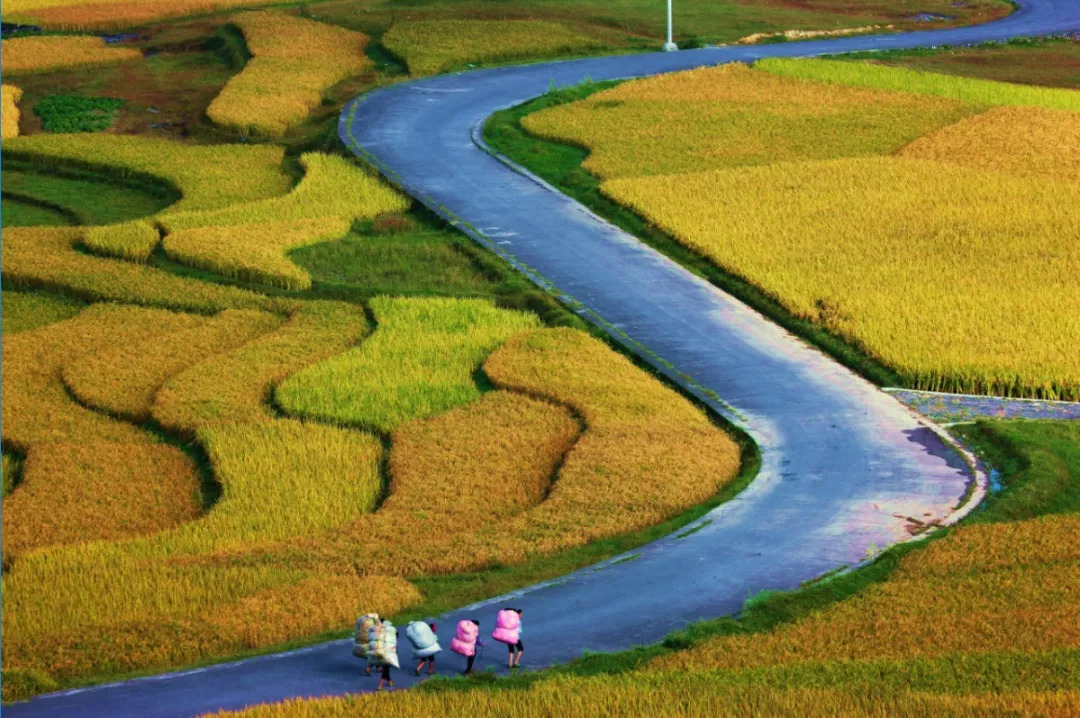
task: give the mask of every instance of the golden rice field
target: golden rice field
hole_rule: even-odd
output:
[[[17,137],[19,133],[20,112],[18,105],[22,95],[22,90],[14,85],[4,84],[0,87],[0,115],[2,119],[2,139],[6,140]]]
[[[734,67],[701,70],[627,83],[576,103],[539,112],[523,122],[530,131],[595,148],[585,165],[605,179],[600,189],[720,267],[759,286],[797,316],[814,320],[895,370],[909,386],[922,389],[1066,399],[1080,399],[1080,370],[1074,350],[1080,339],[1080,241],[1080,186],[1075,179],[1078,114],[1054,106],[1080,107],[1080,92],[983,83],[961,92],[968,80],[935,76],[909,93],[881,90],[903,84],[885,68],[846,70],[848,63],[768,61],[765,70]],[[661,128],[652,133],[636,132],[642,126]]]
[[[386,695],[370,694],[340,698],[295,699],[217,715],[247,718],[324,718],[385,715],[388,711],[404,715],[463,715],[505,718],[528,718],[542,714],[581,717],[597,715],[642,716],[703,716],[792,715],[820,717],[849,716],[947,716],[951,718],[981,718],[987,715],[1066,715],[1080,711],[1080,692],[1016,692],[1007,694],[948,695],[900,689],[851,691],[842,689],[717,686],[710,675],[691,673],[660,677],[637,673],[578,679],[564,677],[545,680],[527,688],[497,692],[485,690],[459,691],[403,691]]]
[[[42,24],[51,29],[85,31],[136,27],[164,19],[204,13],[210,13],[241,7],[267,4],[262,0],[9,0],[4,7],[5,19]]]
[[[78,314],[82,307],[80,302],[56,295],[34,292],[11,291],[4,289],[0,300],[4,309],[0,317],[2,321],[2,334],[6,336],[54,323]]]
[[[467,63],[497,61],[583,52],[599,47],[600,43],[554,22],[538,20],[462,20],[399,20],[382,37],[383,46],[406,62],[411,75],[430,75],[461,67]]]
[[[94,36],[61,36],[32,36],[3,40],[0,46],[3,56],[4,73],[10,75],[20,75],[66,69],[98,66],[142,59],[142,54],[138,49],[109,47],[103,38]],[[11,3],[5,5],[5,15],[9,12]]]
[[[217,124],[242,133],[276,137],[306,118],[311,110],[320,104],[323,92],[338,82],[369,69],[373,64],[364,52],[369,38],[361,33],[277,12],[264,11],[238,14],[229,21],[240,28],[252,57],[238,74],[232,77],[206,110],[207,116]]]

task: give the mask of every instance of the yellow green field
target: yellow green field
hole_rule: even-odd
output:
[[[1073,347],[1080,345],[1080,293],[1072,277],[1080,275],[1080,186],[1076,181],[1080,91],[1019,86],[842,62],[768,60],[753,68],[736,65],[634,81],[524,118],[523,127],[534,133],[590,148],[585,167],[603,178],[602,191],[719,267],[754,284],[796,316],[809,319],[867,352],[913,388],[1056,399],[1080,399],[1080,374]]]

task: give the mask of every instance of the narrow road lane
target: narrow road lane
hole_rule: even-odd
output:
[[[751,433],[764,453],[761,473],[746,491],[702,520],[699,532],[654,542],[629,557],[438,618],[440,639],[446,648],[456,619],[475,616],[489,635],[496,608],[508,602],[525,609],[525,664],[532,668],[565,661],[588,650],[616,650],[654,641],[689,622],[736,612],[748,596],[765,589],[789,589],[909,536],[909,518],[948,518],[971,480],[969,469],[929,426],[885,393],[559,193],[501,163],[477,144],[478,127],[491,113],[543,93],[549,86],[660,73],[732,61],[975,42],[1080,29],[1080,3],[1075,0],[1021,0],[1021,11],[987,26],[911,34],[603,58],[486,70],[399,85],[358,98],[343,113],[340,133],[350,147],[373,160],[392,180],[471,235],[579,305],[584,316],[614,329],[618,338]],[[344,641],[293,652],[78,691],[54,694],[4,709],[9,716],[180,716],[297,696],[338,694],[373,689],[376,681],[364,678]],[[505,648],[490,645],[477,667],[505,665]],[[440,669],[460,668],[460,658],[444,651],[439,657]],[[401,670],[399,685],[411,683]],[[675,371],[693,378],[689,385]]]

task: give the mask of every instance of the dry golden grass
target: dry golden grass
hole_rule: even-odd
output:
[[[19,133],[20,112],[18,107],[18,103],[22,95],[22,90],[14,85],[4,84],[0,86],[0,117],[2,117],[2,132],[0,138],[6,140],[17,137]]]
[[[620,85],[578,102],[554,107],[525,117],[521,124],[536,135],[584,146],[591,151],[583,166],[604,179],[715,169],[780,162],[864,156],[894,152],[920,136],[971,114],[976,108],[949,100],[867,89],[840,87],[783,78],[738,64],[652,77]]]
[[[489,690],[401,691],[388,694],[370,694],[336,698],[294,699],[215,715],[248,718],[321,718],[397,715],[463,715],[498,718],[529,718],[554,715],[578,718],[597,716],[732,716],[802,716],[827,718],[865,716],[980,718],[990,715],[1061,716],[1080,713],[1080,691],[1045,692],[1014,691],[981,695],[943,695],[892,688],[877,688],[858,692],[823,688],[776,688],[768,686],[730,686],[705,673],[654,676],[633,674],[582,678],[556,677],[519,690]]]
[[[62,375],[65,386],[82,404],[131,421],[142,422],[149,420],[157,392],[164,382],[187,367],[207,357],[229,350],[278,327],[282,320],[275,315],[249,310],[228,310],[196,327],[147,339],[137,344],[122,344],[92,351],[66,364]]]
[[[369,38],[361,33],[277,12],[264,11],[239,14],[230,20],[241,29],[252,57],[238,74],[232,77],[207,109],[207,116],[217,124],[242,132],[275,137],[283,135],[290,127],[304,120],[321,101],[323,92],[336,83],[370,68],[373,63],[364,53]]]
[[[1080,398],[1080,372],[1075,349],[1080,343],[1080,260],[1080,184],[978,171],[936,162],[880,158],[768,166],[661,177],[613,180],[603,185],[603,192],[640,213],[683,243],[732,272],[760,286],[798,316],[814,319],[893,367],[909,386],[922,389],[1070,399]]]
[[[231,351],[210,357],[171,378],[157,393],[153,410],[153,417],[169,430],[191,436],[199,426],[230,422],[250,422],[269,419],[273,415],[267,410],[266,400],[275,385],[300,368],[345,350],[367,334],[369,327],[362,307],[341,302],[314,301],[302,303],[281,328]]]
[[[270,297],[241,289],[207,283],[179,276],[155,268],[123,261],[92,256],[76,250],[83,234],[80,228],[10,228],[4,230],[2,269],[5,280],[15,286],[52,288],[91,301],[113,301],[165,307],[211,314],[229,308],[259,309],[278,313],[289,313],[299,304],[294,300]]]
[[[1031,175],[1080,183],[1080,112],[1024,107],[1000,107],[960,121],[915,141],[897,153],[901,157],[954,163],[962,166],[1020,176]]]
[[[142,52],[133,48],[117,48],[108,46],[103,38],[94,36],[63,36],[33,36],[3,40],[2,45],[4,73],[8,75],[18,75],[113,64],[120,62],[142,59]],[[5,16],[11,11],[10,4],[5,4]]]
[[[311,288],[311,276],[284,255],[289,250],[340,237],[349,230],[349,221],[340,217],[317,218],[221,227],[215,226],[181,230],[168,235],[163,245],[166,254],[176,261],[218,273],[226,276],[292,290],[306,290]]]
[[[369,302],[379,327],[371,339],[353,350],[327,359],[291,376],[275,392],[275,400],[292,415],[389,431],[412,419],[435,415],[479,398],[480,392],[472,376],[490,352],[512,335],[539,324],[533,314],[497,309],[490,300],[433,298],[377,298]]]
[[[81,242],[83,246],[98,254],[141,262],[147,260],[160,241],[160,233],[151,222],[144,220],[133,220],[117,224],[84,228]]]
[[[4,556],[9,559],[32,549],[63,544],[72,544],[154,533],[195,518],[200,511],[199,479],[193,462],[179,449],[163,444],[99,442],[90,440],[79,443],[45,443],[32,445],[23,466],[22,481],[14,493],[4,499],[3,512]]]
[[[66,163],[79,163],[111,168],[118,174],[132,176],[152,176],[166,181],[181,192],[182,198],[167,209],[166,213],[212,210],[283,195],[289,191],[291,181],[281,168],[285,149],[272,145],[191,145],[170,140],[130,135],[86,134],[41,134],[19,138],[5,145],[5,151],[17,157],[29,157],[37,164],[48,166]]]
[[[586,51],[600,46],[598,42],[554,22],[534,20],[404,20],[396,22],[382,37],[382,42],[387,49],[405,61],[412,76],[434,74],[461,66],[470,62],[490,62]]]

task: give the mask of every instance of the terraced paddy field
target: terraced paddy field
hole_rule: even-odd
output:
[[[598,177],[601,197],[626,208],[703,260],[819,332],[838,337],[887,370],[882,381],[921,389],[1072,400],[1080,398],[1074,347],[1080,339],[1080,297],[1071,278],[1080,271],[1078,221],[1069,214],[1078,204],[1080,91],[990,82],[854,62],[767,60],[753,66],[731,65],[630,82],[531,114],[520,109],[521,127],[538,137],[587,148],[583,168]],[[530,165],[527,146],[498,120],[488,130],[494,144]],[[565,186],[567,153],[558,160],[530,164]]]

